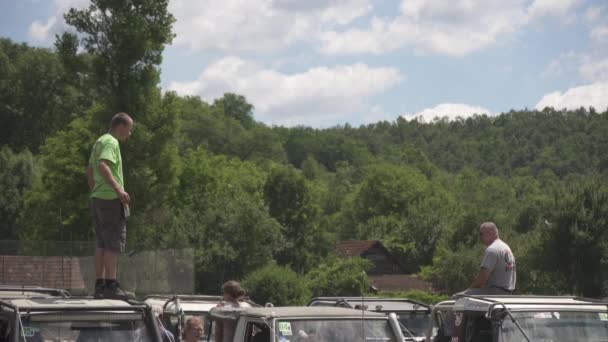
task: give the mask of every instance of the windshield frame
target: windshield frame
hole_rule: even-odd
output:
[[[112,315],[125,315],[117,319],[108,319],[104,321],[111,322],[140,321],[142,322],[150,341],[157,342],[162,342],[160,335],[160,327],[156,324],[156,320],[152,318],[152,313],[148,307],[133,307],[129,310],[122,308],[115,310],[111,307],[106,307],[101,310],[91,310],[87,307],[81,307],[75,310],[67,310],[63,308],[53,310],[46,308],[42,310],[38,310],[34,308],[26,310],[17,310],[15,313],[17,318],[15,324],[16,328],[15,341],[19,342],[24,341],[23,330],[23,322],[51,323],[54,322],[88,322],[95,321],[100,315],[104,315],[108,317]],[[82,317],[90,315],[94,317]]]
[[[602,314],[606,315],[604,319],[599,318],[600,321],[606,322],[606,331],[608,331],[608,306],[604,310],[582,309],[570,309],[563,307],[558,307],[554,308],[537,308],[509,310],[512,315],[512,319],[505,313],[500,312],[500,308],[494,308],[493,315],[485,316],[493,322],[498,322],[498,324],[494,324],[494,333],[497,338],[496,341],[504,341],[504,333],[503,326],[505,322],[511,322],[513,318],[515,327],[514,334],[527,335],[531,342],[535,340],[533,336],[531,336],[529,327],[522,323],[529,321],[529,318],[520,317],[522,313],[537,314],[543,314],[547,313],[552,314],[556,313],[560,314],[569,313],[592,314],[598,315]],[[531,318],[534,319],[543,319],[541,318]]]
[[[384,317],[365,317],[365,319],[354,317],[348,317],[343,317],[277,317],[273,318],[271,326],[274,339],[274,341],[279,341],[279,322],[292,321],[314,321],[318,322],[335,321],[351,321],[355,322],[360,321],[380,321],[385,323],[388,329],[391,340],[397,342],[401,342],[401,336],[396,332],[391,320],[388,316]]]

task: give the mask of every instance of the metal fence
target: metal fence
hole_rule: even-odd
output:
[[[95,279],[94,264],[94,257],[95,243],[88,241],[24,241],[0,240],[0,285],[29,285],[69,289],[72,293],[85,294],[92,294]],[[195,280],[194,259],[194,249],[190,248],[180,249],[146,250],[128,250],[119,258],[118,273],[118,279],[124,287],[139,294],[160,293],[194,293]]]

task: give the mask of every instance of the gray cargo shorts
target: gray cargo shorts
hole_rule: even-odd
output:
[[[124,252],[126,244],[126,219],[124,215],[123,207],[119,199],[105,200],[104,199],[92,198],[90,204],[94,224],[96,233],[96,244],[97,248],[107,249],[119,253]]]

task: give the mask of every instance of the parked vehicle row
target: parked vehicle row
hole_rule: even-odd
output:
[[[214,341],[216,327],[230,325],[234,330],[233,342],[363,341],[494,342],[544,341],[561,342],[586,341],[608,341],[608,302],[586,298],[562,296],[472,296],[460,295],[432,306],[404,298],[352,297],[315,297],[307,307],[261,307],[252,302],[247,308],[217,307],[223,299],[218,296],[178,295],[154,295],[146,297],[143,302],[115,299],[94,299],[90,297],[74,297],[66,290],[26,286],[18,287],[0,286],[0,342],[86,342],[119,341],[158,342],[167,341],[162,329],[168,329],[178,342],[183,340],[185,322],[194,316],[204,324],[198,341]],[[160,316],[153,308],[161,308]]]

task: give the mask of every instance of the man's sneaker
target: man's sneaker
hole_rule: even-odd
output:
[[[104,298],[105,284],[101,283],[102,284],[96,284],[95,287],[94,298],[99,299]]]
[[[134,299],[135,297],[133,293],[131,292],[126,291],[121,288],[119,283],[115,281],[109,284],[106,284],[103,294],[103,298],[108,299],[122,299],[120,300]]]

